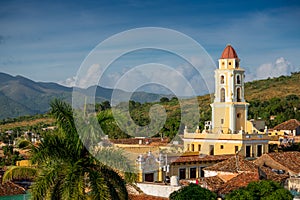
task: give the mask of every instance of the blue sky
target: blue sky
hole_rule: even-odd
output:
[[[101,42],[113,35],[130,29],[144,27],[160,27],[172,29],[184,33],[202,45],[216,63],[227,43],[231,43],[241,59],[241,66],[246,69],[247,80],[258,79],[288,74],[292,71],[300,71],[300,3],[296,1],[277,0],[269,1],[259,0],[247,1],[137,1],[133,0],[123,1],[33,1],[0,1],[0,71],[14,75],[22,75],[36,81],[59,82],[72,81],[85,57]]]

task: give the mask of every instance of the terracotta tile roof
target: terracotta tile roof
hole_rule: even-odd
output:
[[[26,193],[24,188],[22,188],[22,187],[15,184],[11,182],[7,182],[3,184],[0,184],[0,196],[6,196],[13,195],[24,194]]]
[[[199,184],[203,187],[205,187],[210,190],[214,192],[217,192],[220,187],[225,183],[219,176],[211,176],[213,177],[209,177],[201,178],[199,180]]]
[[[268,180],[270,180],[281,183],[281,182],[285,181],[289,177],[288,173],[280,174],[275,173],[277,172],[273,172],[271,168],[264,166],[260,166],[259,169],[266,177],[264,177]]]
[[[234,49],[231,45],[227,45],[225,49],[224,48],[223,52],[221,56],[221,59],[238,58],[237,54]]]
[[[221,186],[218,191],[219,194],[225,194],[229,193],[234,190],[238,189],[242,187],[246,187],[249,183],[255,181],[259,181],[259,176],[257,172],[244,172],[242,173],[228,181]]]
[[[232,157],[232,155],[208,155],[202,156],[196,155],[194,156],[185,156],[170,158],[170,162],[173,163],[193,162],[202,162],[219,161],[223,161],[229,158],[230,157]]]
[[[240,156],[238,156],[238,160],[237,161],[236,156],[231,156],[229,159],[225,160],[214,165],[209,167],[204,168],[204,170],[212,171],[227,172],[232,172],[232,173],[240,171],[239,172],[243,171],[246,172],[256,172],[258,167],[252,162],[244,159],[244,157]],[[238,164],[238,169],[237,166],[237,162]]]
[[[300,173],[300,152],[294,151],[290,152],[284,152],[268,153],[267,155],[269,156],[275,161],[284,166],[290,170],[296,173]]]
[[[294,130],[298,127],[300,126],[300,122],[298,120],[294,119],[290,119],[290,120],[284,122],[274,127],[273,130]]]
[[[164,145],[168,143],[169,141],[169,139],[164,137],[162,142],[161,138],[129,138],[127,139],[110,139],[109,141],[115,144],[139,144],[139,143],[141,140],[143,145],[147,144],[151,145],[153,142],[153,145],[161,145],[165,144]]]
[[[168,198],[159,197],[155,196],[145,195],[147,194],[141,194],[137,195],[129,194],[129,200],[168,200]]]

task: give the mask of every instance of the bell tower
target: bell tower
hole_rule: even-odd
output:
[[[237,133],[242,132],[246,129],[247,121],[248,103],[245,102],[244,95],[244,69],[240,68],[240,60],[237,55],[234,49],[231,45],[227,45],[218,61],[220,66],[215,71],[215,90],[214,101],[211,105],[212,109],[212,128],[214,133]]]

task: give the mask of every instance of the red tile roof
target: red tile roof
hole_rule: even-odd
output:
[[[271,168],[264,166],[260,166],[259,168],[261,171],[261,173],[265,174],[267,180],[270,180],[281,183],[282,182],[284,182],[288,177],[289,179],[289,177],[288,173],[280,174],[275,173],[277,172],[273,172]]]
[[[202,162],[219,161],[223,161],[229,158],[230,157],[232,157],[232,155],[208,155],[202,156],[204,157],[197,155],[193,156],[185,156],[170,158],[170,162],[172,163],[176,163],[193,162]]]
[[[232,173],[244,171],[242,172],[253,172],[257,171],[258,167],[252,162],[244,159],[244,157],[240,156],[239,155],[237,160],[236,156],[231,156],[229,159],[225,160],[214,165],[209,167],[207,167],[203,170],[213,171],[226,172],[232,172]],[[238,169],[237,167],[238,165]]]
[[[217,191],[225,182],[218,176],[211,176],[213,177],[209,177],[201,178],[199,180],[199,184],[203,187],[205,187],[210,190],[214,192],[218,192]]]
[[[169,140],[168,138],[163,138],[163,140],[160,139],[162,138],[129,138],[125,139],[109,139],[109,141],[115,144],[139,144],[139,143],[141,140],[143,145],[147,144],[151,145],[152,144],[160,145],[164,145],[168,144]]]
[[[223,52],[221,56],[221,59],[226,59],[233,58],[237,59],[238,58],[237,54],[234,49],[231,45],[227,45],[225,49],[224,48]]]
[[[273,130],[294,130],[300,126],[300,122],[298,120],[294,119],[290,119],[290,120],[284,122],[274,127]]]
[[[137,195],[129,194],[129,200],[168,200],[168,198],[159,197],[155,196],[145,195],[147,194],[141,194]]]
[[[294,151],[290,152],[281,152],[271,153],[265,154],[271,157],[274,161],[279,163],[280,164],[284,166],[290,170],[296,173],[300,173],[300,152]]]
[[[24,188],[20,186],[15,184],[12,182],[7,182],[3,184],[1,182],[0,187],[0,196],[6,196],[13,195],[24,194],[26,193]]]
[[[218,193],[221,194],[225,194],[229,193],[234,190],[238,189],[242,187],[246,187],[249,183],[255,181],[259,181],[259,176],[257,172],[244,172],[235,177],[225,183],[218,189]]]

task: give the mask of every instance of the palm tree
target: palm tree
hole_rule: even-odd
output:
[[[123,154],[119,150],[102,148],[94,152],[96,157],[92,155],[83,143],[78,134],[76,129],[71,106],[59,100],[54,100],[51,104],[51,113],[57,122],[58,130],[56,133],[46,133],[41,143],[36,147],[32,147],[31,158],[34,167],[27,171],[17,167],[7,171],[3,178],[3,182],[18,177],[31,177],[36,170],[36,176],[33,184],[30,189],[32,199],[128,199],[127,189],[126,191],[125,181],[131,181],[136,177],[129,171],[133,169]],[[116,159],[104,159],[103,155],[109,156]],[[119,173],[124,170],[124,180]],[[119,171],[114,170],[116,167]]]

